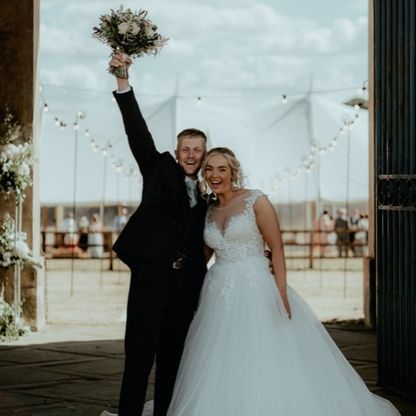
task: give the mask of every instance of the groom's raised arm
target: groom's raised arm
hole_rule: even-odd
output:
[[[150,172],[158,159],[160,155],[155,146],[154,141],[141,112],[140,108],[134,94],[133,88],[129,84],[128,79],[117,78],[118,89],[113,93],[121,112],[130,148],[144,178]],[[120,62],[114,56],[110,64]]]

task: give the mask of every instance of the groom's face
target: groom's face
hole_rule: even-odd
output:
[[[180,139],[178,146],[175,152],[178,163],[182,168],[187,176],[191,177],[192,179],[196,179],[198,173],[201,167],[202,161],[205,155],[206,147],[204,138],[199,136],[185,136]]]

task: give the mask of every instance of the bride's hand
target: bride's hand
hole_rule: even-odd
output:
[[[282,297],[283,304],[288,317],[290,319],[292,318],[291,309],[287,295],[288,294],[284,294]]]

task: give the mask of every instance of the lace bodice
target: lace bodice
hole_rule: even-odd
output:
[[[257,226],[256,219],[253,206],[257,198],[264,195],[260,190],[249,190],[244,193],[234,198],[228,206],[222,208],[220,207],[210,206],[207,213],[204,234],[205,243],[214,250],[216,258],[216,262],[237,262],[250,259],[259,258],[264,258],[264,242],[261,234]]]

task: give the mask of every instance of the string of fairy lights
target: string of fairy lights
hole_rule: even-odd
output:
[[[42,92],[42,87],[40,87],[40,92],[42,111],[46,114],[50,115],[57,129],[62,130],[69,128],[79,131],[83,128],[84,137],[89,143],[92,152],[97,153],[101,153],[104,158],[108,159],[110,165],[117,173],[122,174],[127,181],[136,182],[140,187],[142,184],[142,179],[138,169],[131,166],[125,166],[122,158],[115,155],[113,149],[114,145],[111,141],[107,141],[103,144],[93,136],[85,121],[86,115],[84,111],[76,111],[76,121],[71,123],[58,116],[46,100]]]
[[[354,110],[353,116],[344,115],[341,120],[341,125],[337,134],[325,145],[319,145],[316,139],[311,142],[309,149],[308,155],[302,160],[298,166],[293,169],[287,169],[280,175],[276,175],[273,181],[274,187],[278,187],[288,180],[296,180],[303,171],[310,175],[316,166],[316,161],[317,155],[324,155],[328,152],[333,152],[342,137],[345,136],[348,130],[352,130],[360,118],[360,114],[359,114],[361,107],[358,103],[353,106]]]
[[[142,179],[138,168],[125,166],[123,159],[114,154],[114,143],[110,141],[103,143],[95,137],[85,122],[86,114],[82,111],[76,111],[76,121],[71,123],[59,116],[53,109],[45,98],[42,86],[39,87],[42,111],[50,116],[57,129],[62,130],[69,128],[79,131],[82,129],[86,140],[88,141],[92,152],[97,153],[101,153],[103,157],[108,159],[112,168],[118,173],[123,175],[126,180],[136,183],[142,187]],[[348,131],[353,129],[360,117],[361,104],[353,105],[354,111],[352,115],[342,115],[340,122],[340,126],[337,134],[323,144],[315,138],[310,144],[307,156],[296,167],[289,169],[285,169],[283,173],[276,174],[272,180],[271,186],[271,190],[275,190],[288,181],[297,179],[301,173],[311,174],[316,166],[316,160],[318,155],[324,155],[335,150],[336,146],[342,138]],[[280,99],[281,105],[286,105],[296,96],[308,94],[307,92],[301,92],[289,94],[285,93],[270,95],[263,95],[263,97],[274,97]],[[355,88],[359,97],[363,97],[368,90],[368,81],[364,81],[361,87]],[[177,95],[176,97],[194,98],[197,106],[202,105],[203,100],[203,96],[195,95]],[[338,89],[313,91],[313,94],[335,92],[345,90],[351,90],[354,88],[340,88]],[[226,96],[214,96],[217,98]],[[111,101],[115,101],[113,96]],[[206,97],[215,97],[211,95]]]

